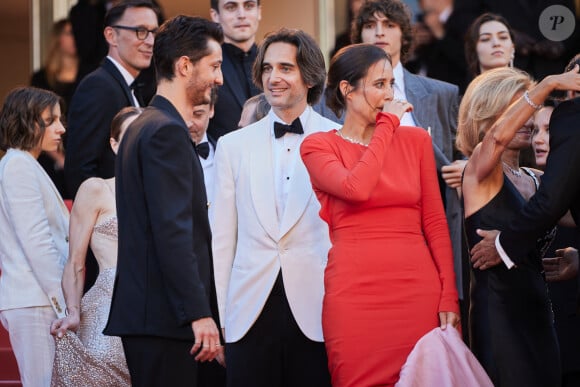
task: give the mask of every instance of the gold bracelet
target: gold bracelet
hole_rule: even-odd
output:
[[[536,110],[540,110],[543,106],[544,105],[539,105],[534,103],[531,99],[529,95],[529,92],[526,90],[523,95],[524,99],[530,106]]]

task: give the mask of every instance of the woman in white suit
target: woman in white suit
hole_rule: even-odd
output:
[[[14,89],[7,97],[0,113],[0,145],[6,152],[0,163],[0,320],[9,333],[10,340],[18,365],[23,386],[49,386],[54,355],[54,340],[50,334],[50,324],[58,316],[64,316],[66,307],[60,284],[67,253],[69,215],[66,207],[56,188],[37,160],[42,151],[56,151],[61,143],[61,136],[65,131],[61,121],[61,113],[58,96],[50,91],[28,87]]]

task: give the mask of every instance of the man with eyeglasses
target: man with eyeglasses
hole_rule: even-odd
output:
[[[247,99],[261,92],[252,82],[252,66],[257,54],[255,39],[261,17],[261,9],[260,0],[211,0],[210,14],[213,21],[220,24],[224,33],[224,41],[222,45],[223,59],[222,69],[224,80],[224,85],[218,89],[218,94],[214,117],[210,121],[207,133],[215,142],[221,136],[237,129],[243,106]]]
[[[139,100],[139,94],[132,91],[131,85],[140,72],[150,66],[155,33],[158,27],[158,18],[150,1],[126,1],[110,9],[106,14],[104,24],[104,35],[109,47],[108,54],[99,68],[87,75],[80,83],[72,99],[69,109],[65,161],[65,179],[66,189],[73,198],[82,182],[91,177],[109,178],[114,176],[115,156],[109,145],[110,124],[115,114],[125,106],[144,106]],[[89,257],[87,261],[85,290],[93,285],[98,270],[94,258]]]

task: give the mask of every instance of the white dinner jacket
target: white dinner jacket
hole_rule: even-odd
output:
[[[287,298],[294,317],[303,333],[313,341],[323,341],[321,315],[324,290],[323,278],[330,246],[328,227],[319,217],[320,205],[312,189],[308,173],[297,150],[295,169],[283,216],[279,222],[277,214],[272,143],[272,113],[256,123],[221,137],[216,148],[214,200],[210,207],[210,218],[213,234],[213,260],[220,319],[226,333],[226,342],[236,342],[244,336],[259,316],[281,269]],[[337,124],[323,117],[309,107],[308,122],[303,123],[305,134],[302,138],[311,133],[337,128]]]
[[[0,270],[0,310],[51,305],[58,316],[64,316],[65,306],[61,283],[64,266],[68,255],[68,238],[69,212],[56,188],[42,167],[30,153],[15,149],[10,149],[0,161]]]

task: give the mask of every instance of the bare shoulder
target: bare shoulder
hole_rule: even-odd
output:
[[[88,195],[93,196],[102,193],[105,189],[109,189],[106,180],[101,178],[96,177],[92,177],[84,181],[80,186],[76,198],[77,200],[80,195]]]

